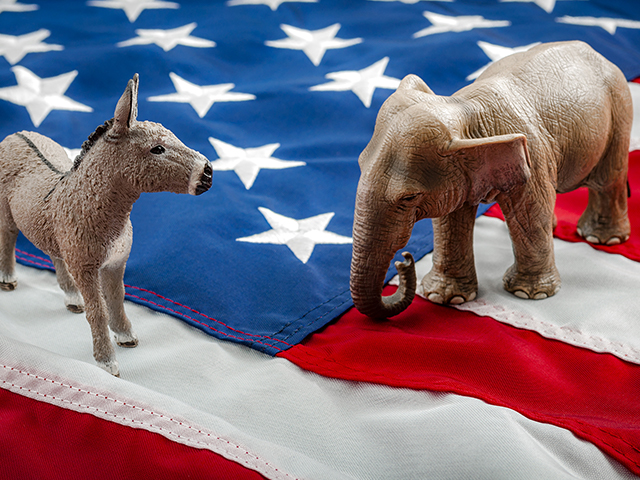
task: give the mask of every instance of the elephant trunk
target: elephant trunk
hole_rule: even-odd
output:
[[[392,234],[388,234],[388,239],[381,238],[370,235],[370,230],[359,221],[357,215],[353,235],[353,254],[351,266],[350,286],[352,298],[357,309],[363,314],[375,319],[383,319],[397,315],[406,309],[410,304],[415,296],[416,284],[416,275],[413,257],[407,252],[403,253],[405,260],[395,264],[399,274],[400,285],[396,293],[387,297],[381,296],[388,267],[397,249],[394,248],[394,238]]]

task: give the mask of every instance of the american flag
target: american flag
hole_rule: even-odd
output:
[[[134,351],[119,351],[123,380],[111,378],[93,365],[87,324],[65,310],[47,258],[21,236],[17,249],[18,262],[41,270],[21,268],[18,291],[0,295],[1,412],[19,412],[5,417],[4,430],[0,469],[9,478],[55,478],[47,452],[80,478],[132,477],[143,471],[173,479],[176,472],[217,479],[203,466],[229,458],[236,479],[255,471],[268,478],[625,478],[640,474],[640,326],[638,217],[629,243],[599,252],[575,238],[575,223],[584,203],[584,191],[559,200],[556,255],[564,287],[556,297],[533,303],[503,293],[500,280],[512,257],[507,233],[495,209],[477,220],[476,249],[480,287],[478,299],[457,309],[434,306],[417,297],[409,311],[385,323],[374,322],[353,310],[349,289],[353,213],[359,173],[357,158],[371,137],[378,109],[406,74],[418,74],[437,94],[449,95],[471,82],[492,62],[546,41],[583,40],[618,66],[630,81],[640,76],[640,10],[635,1],[573,0],[251,0],[207,1],[113,0],[28,2],[0,0],[0,138],[20,130],[34,130],[55,140],[74,156],[87,136],[112,115],[116,102],[133,73],[140,74],[139,119],[159,122],[212,161],[214,185],[205,195],[143,194],[133,208],[134,243],[125,276],[129,315],[142,341]],[[150,445],[176,460],[170,467],[149,453],[86,471],[99,448],[110,448],[113,438],[127,438],[117,454]],[[47,437],[61,425],[73,430],[63,438],[78,438],[83,420],[104,433],[105,445],[64,447]],[[406,248],[428,268],[433,243],[430,219],[417,223]],[[639,209],[640,162],[632,153],[630,163],[632,223]],[[38,439],[42,460],[33,464],[33,448],[20,447],[26,424]],[[62,415],[57,423],[30,422],[19,416],[39,411],[41,419]],[[640,128],[635,127],[633,147],[640,145]]]

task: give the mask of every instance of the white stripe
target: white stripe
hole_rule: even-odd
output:
[[[90,332],[83,315],[67,313],[52,273],[18,266],[19,287],[15,292],[0,292],[0,381],[3,387],[27,396],[126,425],[156,432],[182,444],[205,448],[252,468],[269,478],[351,479],[472,478],[478,479],[517,478],[525,471],[528,478],[580,479],[614,479],[635,478],[627,470],[567,430],[531,421],[509,409],[488,405],[479,400],[458,396],[329,379],[303,371],[285,360],[269,357],[250,349],[213,338],[173,318],[126,302],[126,309],[141,339],[136,349],[117,349],[122,378],[118,380],[95,366],[92,358]]]
[[[562,288],[555,296],[542,300],[526,300],[513,296],[502,288],[502,276],[514,260],[511,243],[505,223],[498,219],[484,216],[477,219],[474,232],[474,248],[479,286],[478,297],[473,301],[456,307],[518,327],[535,331],[546,337],[598,352],[609,352],[627,361],[640,364],[640,323],[637,316],[640,311],[640,298],[638,287],[640,283],[640,264],[621,256],[598,251],[584,243],[574,243],[554,239],[556,263],[562,279]],[[432,263],[431,254],[416,263],[419,280],[430,270]],[[420,284],[417,293],[422,294]],[[397,284],[397,277],[391,282]]]
[[[633,82],[629,82],[629,86],[632,98],[633,104],[634,116],[631,134],[630,146],[629,151],[640,150],[640,84]]]

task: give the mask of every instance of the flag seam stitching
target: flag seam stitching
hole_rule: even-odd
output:
[[[57,386],[71,389],[81,394],[102,398],[115,404],[142,412],[147,415],[155,416],[164,420],[186,428],[192,432],[209,438],[214,441],[222,442],[234,448],[242,451],[253,459],[259,462],[259,464],[253,464],[248,460],[239,455],[235,454],[231,451],[225,450],[226,455],[254,468],[259,468],[261,464],[276,472],[289,478],[295,478],[287,473],[283,472],[241,446],[214,434],[209,433],[168,416],[142,408],[103,394],[88,391],[81,388],[5,365],[0,365],[5,369],[41,382],[50,383]],[[177,438],[186,443],[206,447],[213,447],[210,443],[189,438],[179,433],[158,425],[111,412],[94,406],[72,401],[52,394],[43,392],[2,379],[2,384],[23,390],[55,401],[59,404],[69,404],[125,421],[142,426],[148,427],[148,431],[160,431]]]

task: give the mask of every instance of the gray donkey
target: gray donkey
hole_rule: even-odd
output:
[[[168,191],[198,195],[209,189],[212,183],[212,167],[204,156],[181,143],[174,134],[158,123],[137,121],[138,74],[136,74],[117,103],[114,118],[99,126],[83,145],[81,152],[72,165],[63,148],[52,140],[34,132],[21,132],[9,136],[0,143],[0,289],[13,290],[17,285],[15,277],[15,243],[19,230],[35,245],[50,256],[55,267],[58,282],[65,294],[65,304],[70,311],[79,313],[85,310],[93,338],[93,354],[98,366],[119,377],[119,368],[109,334],[110,327],[119,346],[134,347],[139,343],[124,310],[124,290],[123,277],[132,242],[131,209],[142,192]]]

